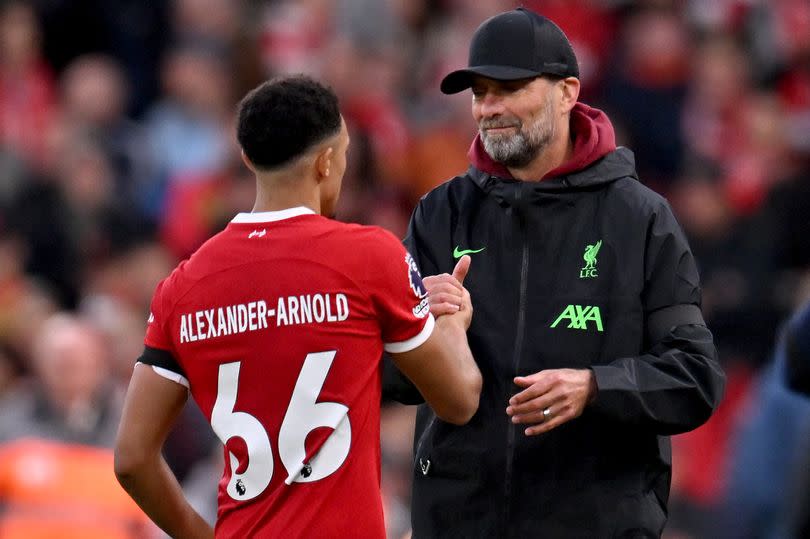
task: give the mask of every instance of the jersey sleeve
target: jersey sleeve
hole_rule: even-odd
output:
[[[163,280],[157,287],[153,297],[147,322],[146,334],[144,340],[144,352],[136,361],[151,366],[155,373],[184,386],[190,387],[185,372],[177,360],[174,352],[168,329],[168,313],[165,307],[166,303],[164,296],[167,290],[167,280]]]
[[[370,279],[370,292],[380,323],[385,351],[395,353],[407,352],[419,346],[427,340],[434,328],[434,320],[430,312],[426,289],[423,284],[419,270],[414,259],[393,235],[381,230],[380,238],[375,249],[375,262]]]

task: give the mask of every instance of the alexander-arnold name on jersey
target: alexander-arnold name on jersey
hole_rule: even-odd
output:
[[[275,308],[269,308],[267,302],[263,300],[218,307],[182,314],[179,332],[180,343],[186,343],[265,329],[271,324],[277,327],[304,324],[346,321],[349,316],[349,306],[346,294],[328,294],[317,293],[282,297],[278,297]]]

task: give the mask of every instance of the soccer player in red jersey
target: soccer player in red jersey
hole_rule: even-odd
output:
[[[191,508],[159,451],[190,391],[225,447],[225,469],[219,483],[217,537],[385,538],[380,487],[380,439],[381,355],[386,349],[444,421],[465,424],[477,410],[482,378],[469,350],[466,334],[473,314],[468,292],[463,291],[460,309],[434,319],[429,308],[444,299],[428,297],[414,261],[394,235],[379,228],[343,223],[330,219],[339,193],[349,139],[334,92],[308,77],[295,76],[270,80],[249,93],[240,104],[237,131],[245,163],[257,176],[257,197],[252,213],[241,213],[158,285],[152,302],[143,354],[134,368],[116,445],[115,470],[121,484],[155,523],[175,538],[211,537],[214,530]],[[454,276],[462,281],[469,267],[469,256],[459,263]]]

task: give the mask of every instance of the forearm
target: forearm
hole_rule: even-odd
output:
[[[430,337],[414,350],[394,354],[394,359],[399,370],[410,379],[439,418],[450,423],[461,425],[469,421],[478,408],[481,385],[481,374],[466,344],[466,336],[463,325],[453,321],[438,319]]]
[[[188,503],[176,478],[162,457],[158,456],[124,472],[116,471],[119,482],[149,518],[171,537],[197,539],[210,538],[214,537],[214,530]]]
[[[476,396],[480,394],[482,383],[481,373],[470,350],[465,329],[448,317],[438,317],[436,321],[437,330],[442,331],[444,344],[451,361],[455,363],[453,370],[462,374],[457,380],[462,387],[469,388]]]
[[[592,410],[618,422],[636,425],[667,435],[681,433],[695,428],[706,421],[721,400],[725,381],[725,376],[718,362],[711,334],[704,326],[683,326],[674,329],[670,335],[644,355],[618,359],[610,364],[592,366],[599,392],[591,405]]]
[[[408,405],[415,405],[425,403],[424,398],[416,387],[397,367],[389,354],[385,354],[383,358],[382,393],[382,397],[384,401],[391,400]]]

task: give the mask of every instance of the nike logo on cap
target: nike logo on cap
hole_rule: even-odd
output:
[[[453,258],[457,259],[467,254],[474,254],[483,251],[485,247],[478,249],[465,249],[463,250],[459,249],[459,246],[456,246],[453,252]]]

